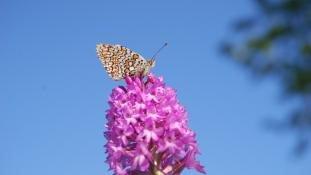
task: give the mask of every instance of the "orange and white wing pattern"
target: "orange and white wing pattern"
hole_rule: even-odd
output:
[[[142,74],[144,71],[148,66],[148,64],[146,60],[140,55],[123,46],[119,45],[102,44],[98,44],[96,47],[96,51],[99,58],[101,62],[104,66],[109,76],[114,80],[119,80],[123,79],[127,76],[131,76],[138,75]]]

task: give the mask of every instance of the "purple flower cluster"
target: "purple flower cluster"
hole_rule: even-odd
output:
[[[138,77],[126,77],[126,87],[121,86],[114,88],[109,100],[110,108],[107,112],[107,130],[104,134],[108,141],[105,146],[108,154],[107,161],[111,170],[114,170],[114,175],[132,175],[134,171],[148,172],[155,175],[179,175],[184,168],[194,168],[201,173],[205,173],[203,166],[194,158],[199,152],[195,138],[195,133],[186,126],[187,122],[187,113],[183,107],[176,98],[176,91],[170,87],[165,86],[162,77],[156,77],[152,74],[149,74],[146,81]]]

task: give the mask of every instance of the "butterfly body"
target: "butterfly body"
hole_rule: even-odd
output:
[[[114,80],[121,80],[125,78],[127,76],[145,76],[149,73],[151,68],[155,65],[155,61],[153,60],[146,60],[140,55],[123,46],[119,45],[102,44],[98,44],[96,47],[96,51],[99,58],[101,62],[104,66],[109,76]]]

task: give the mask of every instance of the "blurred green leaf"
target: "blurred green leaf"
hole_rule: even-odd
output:
[[[270,48],[271,44],[271,40],[268,38],[252,38],[254,39],[250,39],[248,43],[248,47],[255,49],[259,49],[260,51],[260,49],[264,50],[268,50]]]
[[[281,5],[281,9],[282,7],[284,11],[293,12],[301,10],[301,9],[306,3],[305,1],[307,0],[287,0],[282,4]]]
[[[292,92],[296,93],[305,94],[310,93],[311,89],[311,69],[307,69],[296,67],[297,68],[293,69],[291,74],[292,74],[289,81],[289,90]]]
[[[304,45],[303,45],[302,49],[302,53],[306,55],[306,56],[310,56],[311,58],[311,44],[306,44]]]
[[[279,37],[281,37],[287,34],[289,34],[290,30],[289,27],[282,25],[276,25],[272,27],[271,27],[267,33],[266,36],[268,38],[271,40],[275,39]]]

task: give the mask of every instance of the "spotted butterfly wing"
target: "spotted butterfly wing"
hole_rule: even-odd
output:
[[[154,66],[155,62],[152,60],[147,61],[140,55],[123,46],[119,45],[102,44],[98,44],[96,47],[96,51],[99,58],[101,62],[104,66],[109,76],[114,80],[121,80],[125,78],[126,76],[145,75],[150,71],[150,68]]]

